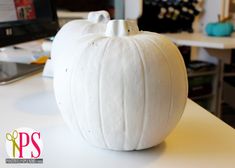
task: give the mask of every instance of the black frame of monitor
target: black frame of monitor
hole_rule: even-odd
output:
[[[51,36],[54,36],[58,30],[59,26],[58,20],[56,12],[56,7],[54,4],[53,0],[49,0],[51,5],[52,11],[52,20],[48,21],[48,20],[37,21],[39,20],[33,21],[21,21],[20,23],[17,21],[8,22],[1,24],[0,29],[0,47],[8,46],[11,45],[24,42],[31,41]]]

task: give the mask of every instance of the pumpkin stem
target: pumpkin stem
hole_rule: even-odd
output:
[[[91,12],[89,12],[88,16],[88,20],[95,23],[106,23],[110,20],[110,16],[108,12],[103,10],[99,11]]]
[[[108,22],[105,34],[107,36],[116,36],[118,37],[123,36],[134,35],[139,33],[139,29],[136,23],[137,22],[132,21],[120,20],[112,20]]]

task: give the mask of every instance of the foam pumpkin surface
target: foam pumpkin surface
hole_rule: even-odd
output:
[[[52,50],[51,56],[53,62],[57,61],[61,57],[67,57],[65,58],[70,59],[69,56],[71,55],[67,54],[61,54],[62,52],[66,50],[70,50],[70,46],[68,45],[63,45],[72,43],[78,39],[81,36],[85,34],[94,33],[103,33],[105,32],[107,23],[110,19],[109,13],[106,11],[96,11],[94,12],[90,12],[87,19],[79,19],[71,21],[65,24],[59,31],[55,37],[53,41],[52,48],[55,46],[61,46],[55,50]],[[64,59],[62,58],[62,62]]]
[[[139,150],[152,147],[162,142],[176,125],[181,117],[185,107],[187,96],[187,80],[186,69],[181,54],[175,45],[165,37],[155,33],[139,31],[137,25],[131,22],[120,20],[113,20],[108,23],[106,32],[102,35],[100,34],[86,35],[69,44],[64,43],[65,46],[71,46],[69,50],[65,50],[60,54],[69,54],[71,59],[67,61],[65,68],[61,63],[55,63],[54,89],[57,103],[64,119],[73,131],[80,134],[89,143],[102,148],[114,150]],[[53,50],[60,50],[59,46],[55,46]]]

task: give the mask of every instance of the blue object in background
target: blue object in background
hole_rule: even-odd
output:
[[[205,30],[208,36],[224,37],[229,36],[231,35],[234,29],[233,24],[228,22],[217,22],[213,23],[208,23]]]

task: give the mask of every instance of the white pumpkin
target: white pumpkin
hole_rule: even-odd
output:
[[[65,46],[71,46],[69,50],[65,50],[60,54],[66,54],[71,56],[71,60],[69,60],[65,68],[62,64],[56,64],[56,68],[54,80],[54,87],[56,99],[60,110],[65,120],[74,131],[81,134],[85,140],[98,147],[115,150],[138,150],[152,147],[162,142],[170,132],[176,125],[183,113],[187,97],[187,78],[186,71],[182,57],[176,46],[169,40],[165,37],[156,33],[146,32],[140,32],[136,24],[127,21],[119,20],[113,20],[108,23],[105,35],[96,34],[83,36],[72,43],[64,43]],[[59,49],[59,45],[53,49],[55,50]]]
[[[56,48],[58,49],[54,50],[52,49],[51,56],[53,64],[57,61],[64,61],[64,57],[65,57],[70,60],[70,55],[66,54],[61,54],[62,52],[66,50],[70,50],[70,46],[66,44],[74,43],[73,42],[75,41],[81,36],[85,34],[94,33],[101,33],[103,34],[105,32],[107,23],[110,19],[109,13],[106,11],[97,11],[93,12],[90,12],[87,19],[79,19],[71,21],[64,25],[59,31],[54,38],[52,48],[57,47]]]

